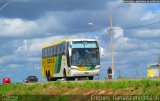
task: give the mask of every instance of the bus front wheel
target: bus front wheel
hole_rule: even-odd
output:
[[[64,68],[63,75],[65,79],[66,77],[66,70]]]
[[[67,77],[66,80],[69,81],[74,81],[76,79],[73,77]]]
[[[93,80],[93,76],[89,76],[88,78],[89,80]]]

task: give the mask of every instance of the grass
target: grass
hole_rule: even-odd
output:
[[[83,95],[88,94],[93,95],[98,94],[102,91],[103,92],[104,91],[103,95],[108,94],[112,92],[112,94],[116,94],[117,93],[115,92],[121,91],[117,94],[121,95],[126,95],[124,94],[131,95],[149,95],[160,96],[160,81],[158,80],[148,80],[150,79],[134,80],[123,79],[121,80],[114,80],[98,81],[94,81],[66,82],[59,82],[61,81],[54,82],[40,83],[28,84],[16,84],[4,85],[0,85],[0,95],[18,95],[18,98],[22,100],[20,101],[36,101],[34,100],[41,101],[72,101],[71,98],[74,100],[76,98],[81,99],[85,96],[67,96],[70,95]],[[1,97],[0,99],[1,101]]]
[[[61,81],[53,82],[44,83],[26,84],[16,84],[4,85],[0,85],[0,95],[10,94],[23,95],[38,95],[36,94],[42,95],[46,95],[53,91],[58,90],[59,90],[60,93],[65,93],[64,90],[77,88],[82,89],[106,89],[110,88],[115,89],[124,89],[128,87],[130,87],[134,88],[135,91],[139,89],[139,88],[144,89],[144,94],[148,95],[149,94],[156,94],[160,95],[160,81],[156,80],[149,80],[145,79],[143,80],[119,80],[99,81],[91,81],[73,82],[59,82]],[[45,92],[45,90],[49,90],[51,92],[47,93]]]

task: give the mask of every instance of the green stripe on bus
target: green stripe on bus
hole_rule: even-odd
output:
[[[62,54],[60,57],[59,55],[58,62],[58,66],[57,73],[61,72],[60,71],[62,58]]]
[[[93,70],[95,67],[96,66],[87,66],[87,70]]]
[[[57,71],[57,57],[55,58],[56,62],[54,68],[55,68],[54,73],[58,72]]]
[[[54,73],[57,73],[57,71],[58,65],[57,67],[58,61],[58,56],[56,56],[55,70]]]
[[[55,68],[55,72],[53,73],[59,73],[60,71],[61,64],[62,56],[56,56],[56,61]]]

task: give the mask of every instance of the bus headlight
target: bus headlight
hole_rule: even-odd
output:
[[[95,69],[96,70],[100,69],[100,66],[96,66]]]
[[[71,70],[78,70],[76,66],[71,66]]]

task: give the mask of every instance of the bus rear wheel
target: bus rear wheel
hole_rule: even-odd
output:
[[[88,78],[89,80],[93,80],[93,76],[89,76]]]
[[[51,78],[51,81],[57,81],[57,78]]]
[[[46,71],[47,81],[51,81],[50,72],[49,70],[47,73]]]
[[[70,81],[74,81],[76,79],[73,77],[67,77],[67,79],[65,80]]]

